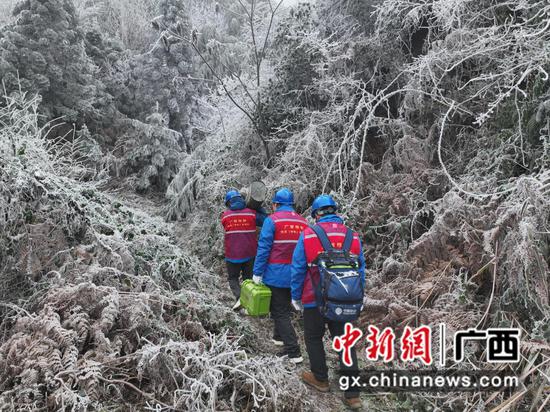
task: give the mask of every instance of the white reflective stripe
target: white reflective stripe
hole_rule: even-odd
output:
[[[298,243],[298,240],[274,240],[273,243],[291,243],[295,244]]]
[[[345,237],[346,234],[344,233],[335,232],[333,233],[327,233],[327,236],[338,236]],[[311,234],[304,237],[307,239],[313,238],[318,236],[315,234]]]
[[[246,233],[256,233],[256,230],[238,230],[236,231],[228,231],[225,233],[229,234]]]
[[[252,213],[233,213],[235,214],[226,215],[226,216],[222,218],[222,221],[228,218],[235,217],[248,216],[252,217],[256,217],[256,215]]]
[[[305,226],[307,225],[307,222],[304,221],[299,219],[290,219],[285,218],[281,219],[274,218],[276,219],[271,219],[275,222],[290,222],[299,223]]]
[[[346,235],[346,233],[334,232],[330,232],[332,233],[327,233],[327,236],[338,236],[345,237]],[[305,239],[308,239],[313,238],[318,236],[315,234],[305,235]],[[353,237],[354,239],[358,239],[360,238],[356,235],[354,235]]]

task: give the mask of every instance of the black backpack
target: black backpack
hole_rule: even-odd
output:
[[[353,238],[353,233],[348,227],[342,249],[334,249],[324,229],[319,224],[310,228],[316,233],[324,250],[312,263],[317,265],[319,272],[319,283],[313,282],[317,305],[323,316],[331,320],[345,322],[354,321],[359,317],[363,304],[364,289],[359,270],[360,265],[358,257],[350,254]]]

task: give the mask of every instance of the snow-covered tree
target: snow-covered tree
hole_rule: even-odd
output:
[[[126,121],[125,126],[126,133],[121,140],[120,152],[124,160],[123,167],[121,171],[124,175],[135,175],[133,187],[137,190],[142,192],[151,189],[163,193],[178,171],[183,158],[181,134],[167,127],[167,122],[163,115],[157,111],[147,117],[145,123],[136,120]]]
[[[147,118],[155,112],[161,113],[166,120],[165,126],[183,135],[185,145],[184,149],[190,152],[192,145],[192,131],[191,120],[195,106],[195,98],[198,93],[196,82],[191,79],[193,72],[192,51],[189,45],[181,40],[178,36],[188,37],[192,34],[184,4],[181,0],[161,0],[159,4],[159,14],[152,22],[152,28],[158,36],[148,52],[131,58],[128,63],[127,82],[128,94],[119,103],[119,107],[122,112],[130,117],[145,122]]]
[[[37,93],[42,96],[42,103],[40,107],[46,121],[61,117],[64,121],[81,123],[99,118],[98,106],[105,103],[96,99],[102,94],[101,86],[94,78],[95,67],[85,52],[83,34],[79,27],[75,9],[71,0],[26,0],[19,3],[14,10],[15,21],[0,30],[0,77],[8,92],[19,91]]]

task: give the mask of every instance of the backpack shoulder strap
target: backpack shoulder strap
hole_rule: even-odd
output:
[[[333,251],[333,247],[326,233],[322,227],[318,225],[313,225],[315,226],[311,226],[311,228],[315,233],[319,239],[324,250],[327,252]]]
[[[344,252],[348,253],[350,252],[353,240],[353,232],[351,229],[347,228],[345,229],[347,229],[345,238],[342,249]]]

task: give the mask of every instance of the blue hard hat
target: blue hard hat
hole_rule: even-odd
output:
[[[329,195],[325,194],[322,194],[315,199],[312,205],[311,217],[315,217],[317,212],[318,211],[326,207],[333,207],[336,211],[337,209],[337,205],[333,198]]]
[[[275,203],[285,205],[293,205],[294,203],[294,196],[292,192],[292,191],[287,188],[282,188],[277,191],[272,199],[272,203]]]
[[[232,189],[228,191],[225,196],[225,204],[226,204],[231,200],[237,197],[241,197],[241,194],[236,190],[234,189]]]

